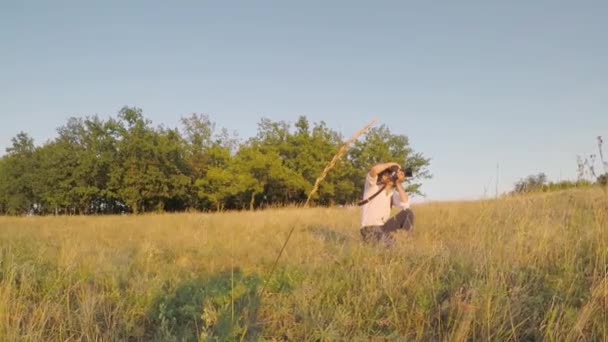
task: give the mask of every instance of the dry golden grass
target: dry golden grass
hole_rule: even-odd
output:
[[[254,212],[96,217],[0,217],[0,340],[242,340],[519,340],[606,340],[608,336],[608,196],[601,190],[585,190],[474,202],[435,203],[416,206],[417,221],[414,234],[398,234],[398,244],[391,250],[361,244],[358,230],[359,208],[291,208]],[[290,229],[296,229],[271,279],[266,277]],[[259,291],[267,281],[267,291]]]

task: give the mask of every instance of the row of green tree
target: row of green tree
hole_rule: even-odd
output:
[[[312,124],[302,115],[293,126],[287,122],[261,119],[255,136],[243,141],[223,128],[219,129],[206,115],[196,114],[183,118],[179,128],[154,127],[140,109],[125,107],[114,117],[104,120],[96,116],[70,119],[57,130],[58,136],[38,147],[29,135],[23,132],[12,138],[12,144],[0,160],[0,214],[89,214],[162,211],[245,209],[303,203],[321,172],[343,143],[344,137],[321,122]],[[394,161],[414,168],[416,176],[409,185],[409,191],[418,192],[420,179],[429,178],[429,159],[413,151],[406,136],[391,133],[389,128],[383,125],[372,129],[355,143],[321,183],[313,198],[315,205],[348,204],[357,201],[361,196],[365,174],[371,165],[383,161]]]

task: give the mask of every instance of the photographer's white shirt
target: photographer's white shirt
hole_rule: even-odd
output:
[[[409,201],[405,202],[401,202],[399,192],[394,189],[388,192],[383,191],[362,207],[361,227],[370,226],[382,226],[390,217],[392,205],[404,209],[410,208]],[[376,185],[376,178],[367,173],[364,191],[363,199],[367,199],[378,191],[383,185]]]

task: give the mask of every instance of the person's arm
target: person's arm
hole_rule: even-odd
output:
[[[409,197],[403,186],[403,182],[405,179],[405,175],[401,170],[398,175],[398,179],[396,183],[397,190],[394,194],[392,198],[393,205],[401,208],[402,209],[408,209],[410,205],[409,202]]]
[[[397,190],[393,192],[393,194],[391,198],[391,203],[393,207],[397,207],[404,210],[409,208],[410,207],[409,198],[407,194],[401,185],[399,184],[400,185],[396,186]]]
[[[394,162],[390,162],[386,163],[381,163],[374,166],[370,169],[369,173],[371,177],[377,177],[378,174],[383,171],[390,167],[395,166],[399,166],[399,164]]]
[[[408,207],[409,205],[409,199],[408,195],[405,191],[402,184],[403,183],[397,182],[397,186],[396,187],[399,194],[399,198],[401,203],[408,203]],[[406,209],[405,207],[404,209]]]

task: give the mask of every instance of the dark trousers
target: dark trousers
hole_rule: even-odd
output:
[[[399,229],[402,229],[406,231],[410,231],[413,229],[414,221],[414,216],[413,211],[409,209],[406,209],[401,211],[396,215],[392,217],[381,226],[365,226],[360,230],[362,237],[365,242],[382,242],[389,246],[393,245],[395,241],[391,234],[393,232]]]

